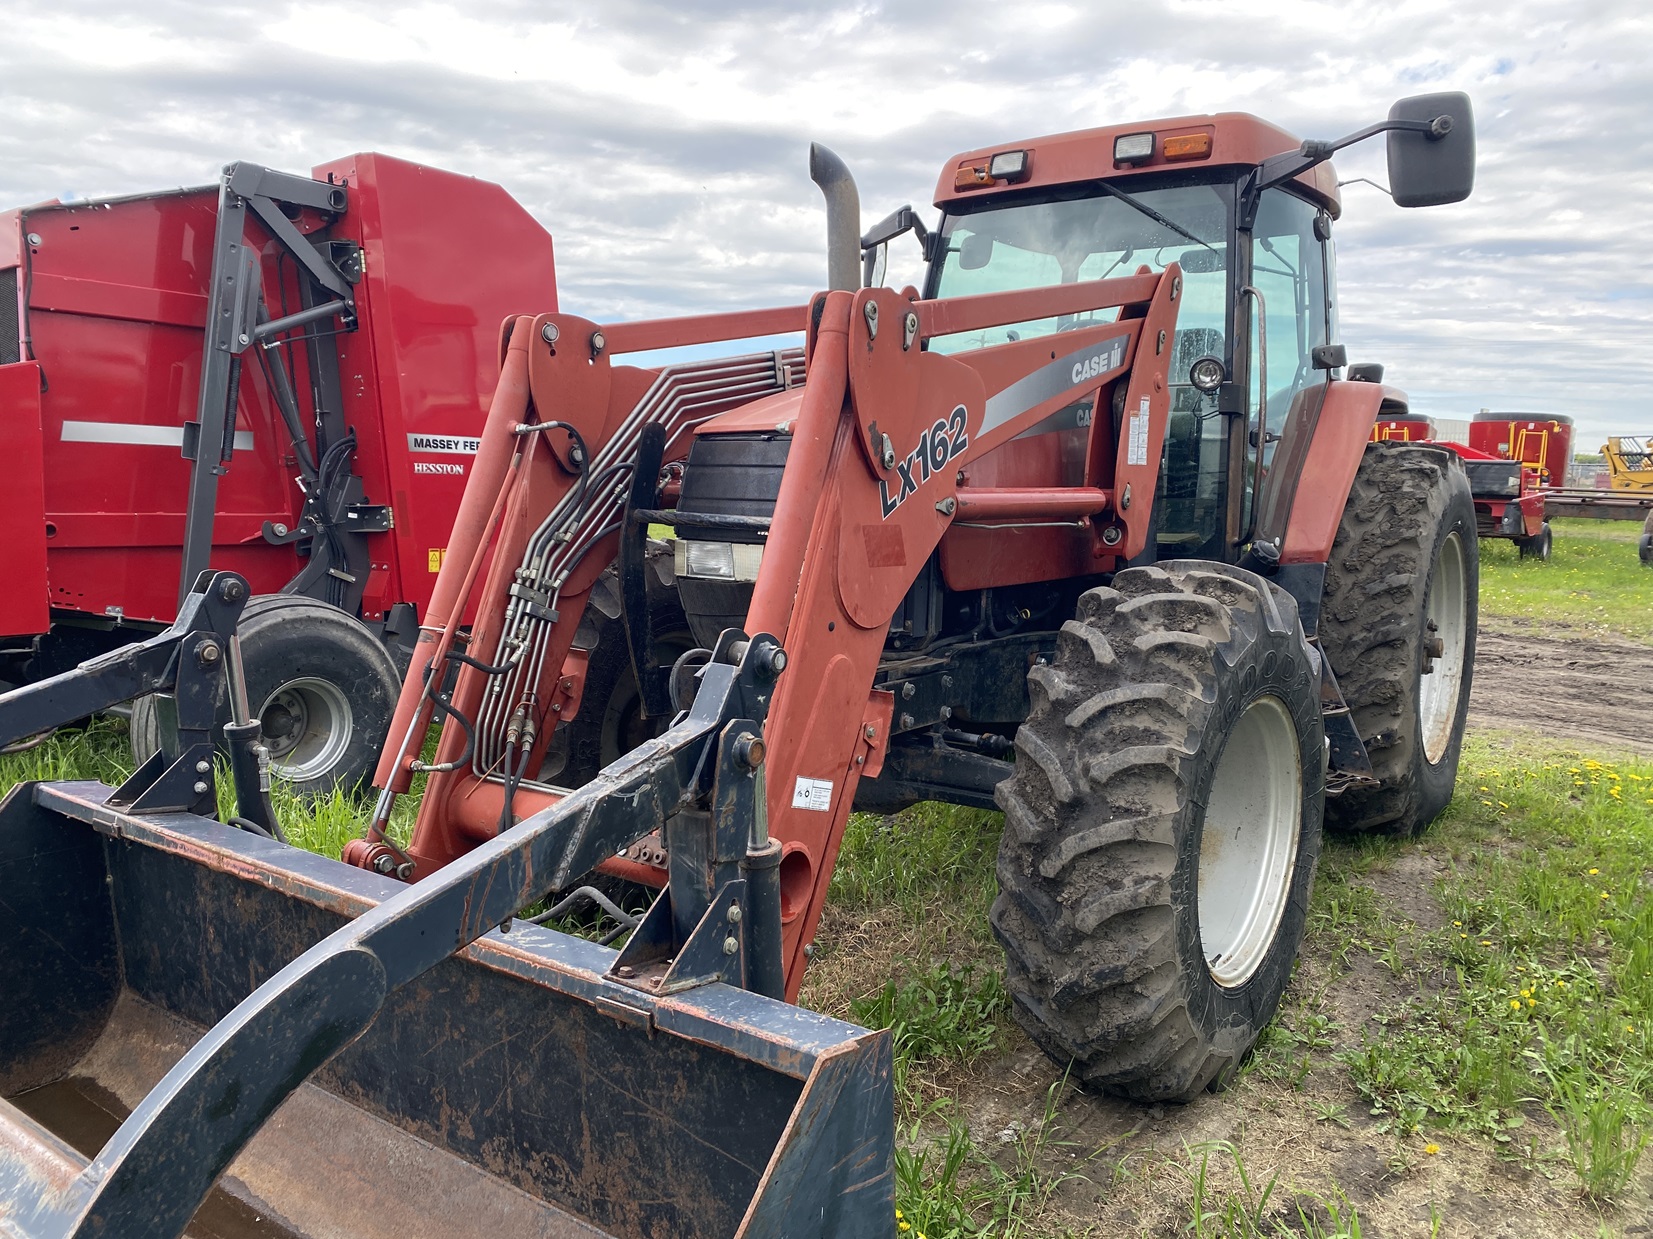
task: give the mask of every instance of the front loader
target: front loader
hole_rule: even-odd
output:
[[[1401,392],[1338,374],[1327,246],[1339,203],[1327,159],[1338,146],[1386,131],[1395,199],[1405,206],[1457,201],[1470,191],[1474,140],[1465,96],[1403,99],[1387,121],[1335,143],[1303,143],[1249,116],[1221,115],[1088,131],[962,154],[943,171],[933,232],[905,208],[859,244],[853,181],[829,151],[812,151],[812,173],[828,194],[832,288],[803,307],[611,326],[555,312],[505,322],[497,390],[378,772],[374,814],[339,863],[283,847],[265,825],[257,720],[231,738],[238,813],[220,824],[204,722],[224,692],[239,724],[234,626],[245,583],[207,574],[168,634],[0,702],[0,742],[40,727],[43,716],[142,690],[168,704],[178,737],[125,785],[24,785],[0,807],[0,981],[0,1229],[32,1237],[200,1233],[866,1236],[893,1226],[890,1038],[793,1007],[850,810],[933,798],[1005,809],[994,919],[1018,1021],[1089,1085],[1145,1099],[1187,1099],[1228,1079],[1276,1008],[1301,936],[1323,819],[1349,829],[1419,830],[1450,797],[1468,697],[1475,627],[1476,521],[1458,458],[1433,447],[1367,442],[1375,417],[1405,411]],[[557,784],[556,741],[613,720],[585,678],[607,640],[623,643],[639,720],[661,728],[575,789]],[[514,919],[550,896],[554,913],[640,886],[659,891],[617,950]],[[804,348],[649,368],[617,364],[627,353],[800,331]],[[901,230],[916,231],[930,265],[924,292],[856,286]],[[392,810],[424,779],[411,838],[392,830]]]

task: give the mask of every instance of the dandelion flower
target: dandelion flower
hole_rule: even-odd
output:
[[[898,1223],[898,1229],[904,1233],[911,1229],[911,1224],[904,1220]]]
[[[1490,947],[1493,943],[1489,940],[1481,940],[1480,945]]]
[[[1527,1000],[1527,1006],[1530,1008],[1536,1006],[1536,1000],[1529,997]]]
[[[1512,998],[1510,1001],[1510,1007],[1514,1010],[1519,1011],[1522,1005],[1520,999]]]
[[[1428,1155],[1432,1156],[1439,1153],[1439,1144],[1432,1142],[1424,1145],[1424,1152]]]
[[[1601,891],[1600,894],[1600,899],[1605,900],[1609,899],[1611,897],[1607,891]]]
[[[1598,875],[1600,871],[1599,872],[1599,868],[1592,867],[1588,871],[1589,875]]]

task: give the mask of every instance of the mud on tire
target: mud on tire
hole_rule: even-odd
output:
[[[1146,1100],[1187,1099],[1226,1081],[1279,1005],[1302,934],[1319,846],[1324,790],[1324,736],[1318,699],[1318,673],[1289,595],[1250,573],[1220,564],[1189,561],[1128,570],[1080,598],[1077,618],[1063,625],[1055,661],[1030,672],[1031,714],[1018,733],[1015,772],[996,793],[1006,816],[992,923],[1007,955],[1007,982],[1016,1018],[1036,1043],[1090,1085]]]
[[[1353,788],[1327,802],[1327,826],[1335,830],[1417,833],[1448,804],[1455,781],[1473,673],[1478,594],[1478,547],[1473,499],[1460,459],[1449,450],[1419,445],[1384,443],[1367,445],[1334,542],[1323,593],[1319,635],[1380,784],[1374,788]],[[1443,655],[1433,658],[1428,642],[1442,640]],[[1457,628],[1445,620],[1447,611],[1457,615]]]

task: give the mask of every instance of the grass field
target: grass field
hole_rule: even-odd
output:
[[[1329,840],[1322,857],[1304,949],[1280,1013],[1229,1091],[1182,1107],[1149,1107],[1088,1097],[1029,1044],[1010,1018],[999,949],[988,926],[1000,815],[924,804],[893,818],[852,817],[802,998],[808,1006],[893,1032],[900,1136],[895,1233],[903,1239],[1187,1235],[1229,1238],[1394,1235],[1634,1236],[1650,1205],[1653,1062],[1653,764],[1511,734],[1471,736],[1453,805],[1421,840]],[[1482,542],[1482,617],[1653,642],[1653,574],[1636,563],[1634,525],[1562,520],[1549,564],[1520,561],[1509,543]],[[22,779],[121,778],[129,767],[123,723],[109,719],[0,760],[0,789]],[[278,807],[296,843],[333,856],[360,827],[364,807],[343,795],[306,808],[283,796]],[[399,804],[397,826],[405,831],[414,800]]]
[[[1563,624],[1595,635],[1611,634],[1653,644],[1653,571],[1641,566],[1637,553],[1640,523],[1572,518],[1553,520],[1554,542],[1550,561],[1523,560],[1513,542],[1489,539],[1480,541],[1481,573],[1480,607],[1483,618]]]

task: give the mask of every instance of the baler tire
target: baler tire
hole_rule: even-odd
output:
[[[326,796],[336,788],[354,792],[371,777],[392,718],[402,679],[389,652],[363,623],[334,606],[303,596],[265,595],[249,600],[238,627],[249,708],[265,725],[264,743],[272,750],[272,773],[298,795],[307,798]],[[161,747],[160,728],[153,697],[134,701],[129,735],[134,758],[140,763]],[[227,700],[220,711],[219,728],[230,719]]]
[[[1017,734],[1014,772],[996,790],[1005,818],[991,922],[1007,956],[1006,985],[1016,1020],[1042,1049],[1089,1086],[1149,1101],[1187,1100],[1227,1082],[1278,1007],[1301,941],[1320,844],[1325,752],[1316,667],[1290,595],[1252,573],[1216,562],[1177,561],[1125,571],[1079,599],[1077,618],[1062,625],[1054,661],[1029,672],[1031,713]],[[1204,878],[1229,898],[1209,898],[1202,918]]]
[[[1539,533],[1530,538],[1518,540],[1519,556],[1524,559],[1531,558],[1545,563],[1550,559],[1552,550],[1552,532],[1549,524],[1546,520],[1542,525]]]
[[[1351,787],[1327,802],[1328,829],[1413,835],[1428,825],[1450,802],[1457,772],[1473,676],[1478,606],[1478,546],[1476,516],[1468,480],[1459,457],[1449,450],[1417,444],[1368,443],[1341,519],[1325,575],[1319,636],[1372,764],[1378,785]],[[1426,658],[1432,605],[1440,609],[1447,628],[1440,638],[1448,647],[1440,659]],[[1456,685],[1454,699],[1437,703],[1435,683],[1425,690],[1424,675],[1440,673]],[[1447,611],[1457,614],[1456,632]]]

